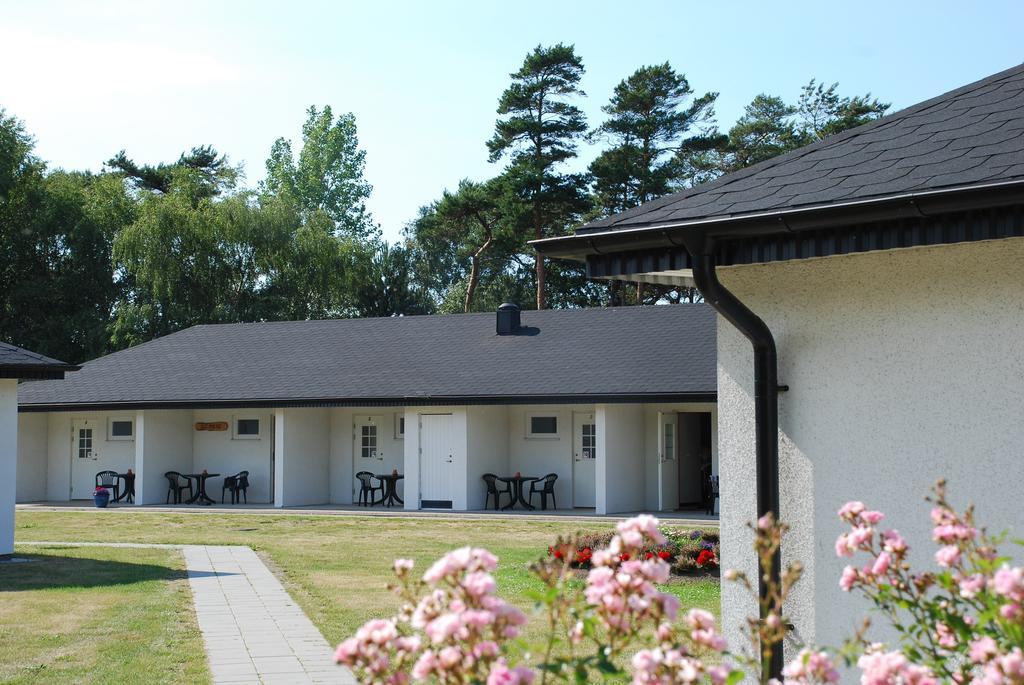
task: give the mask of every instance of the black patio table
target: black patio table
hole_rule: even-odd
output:
[[[385,487],[382,497],[378,504],[391,507],[396,503],[399,505],[404,505],[404,500],[397,495],[397,481],[405,478],[403,474],[391,473],[389,474],[374,474],[375,477],[383,482]]]
[[[206,494],[206,480],[212,477],[219,477],[220,473],[204,473],[186,474],[182,474],[197,481],[197,490],[194,496],[185,503],[189,504],[212,505],[216,502]]]
[[[497,477],[497,480],[512,484],[513,496],[510,502],[501,509],[504,510],[513,508],[518,501],[524,508],[531,510],[536,509],[524,498],[524,486],[526,483],[538,480],[538,478],[529,476],[516,475],[507,477]]]
[[[135,494],[135,473],[118,473],[116,476],[124,482],[124,487],[121,488],[119,496],[111,501],[118,502],[123,500],[129,503],[133,503]]]

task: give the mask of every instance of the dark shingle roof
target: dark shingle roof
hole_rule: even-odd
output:
[[[914,192],[1020,180],[1024,180],[1024,64],[885,117],[691,189],[655,200],[636,208],[585,225],[577,234],[742,216],[800,208],[811,208]]]
[[[0,377],[6,378],[37,377],[41,375],[49,377],[58,376],[66,371],[71,371],[77,368],[64,362],[6,343],[0,342]]]
[[[494,313],[479,314],[197,326],[90,362],[67,380],[23,384],[19,399],[22,407],[66,405],[109,405],[162,406],[166,404],[274,404],[273,400],[321,402],[393,401],[405,398],[565,398],[593,396],[713,396],[716,389],[715,319],[713,311],[705,304],[522,312],[526,335],[496,336]]]

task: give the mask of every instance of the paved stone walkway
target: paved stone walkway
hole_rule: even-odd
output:
[[[214,684],[353,685],[357,682],[349,671],[333,664],[333,649],[251,548],[242,546],[208,546],[111,543],[17,543],[17,544],[173,548],[183,552],[199,625],[201,630]]]

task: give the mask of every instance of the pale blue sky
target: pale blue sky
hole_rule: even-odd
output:
[[[191,146],[210,143],[244,165],[251,185],[262,179],[265,156],[276,136],[298,137],[305,107],[314,103],[356,113],[373,191],[370,207],[388,239],[395,239],[421,206],[464,177],[485,178],[499,169],[486,161],[485,141],[492,132],[497,98],[526,53],[539,43],[573,42],[587,67],[582,105],[595,125],[614,85],[640,65],[670,61],[698,91],[719,90],[718,121],[728,127],[755,94],[766,91],[794,100],[808,78],[838,82],[846,95],[868,91],[900,108],[1022,62],[1023,2],[783,2],[533,2],[251,2],[0,2],[0,105],[23,120],[38,140],[38,153],[55,167],[96,169],[122,147],[138,162],[170,160]],[[583,146],[581,167],[594,155],[595,147]]]

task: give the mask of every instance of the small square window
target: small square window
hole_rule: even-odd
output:
[[[115,441],[128,441],[133,440],[133,420],[126,418],[111,418],[108,422],[108,440]]]
[[[250,418],[236,418],[234,422],[234,439],[259,439],[260,435],[260,420],[257,418]]]
[[[527,437],[534,438],[558,438],[558,423],[557,416],[538,414],[527,416]]]

